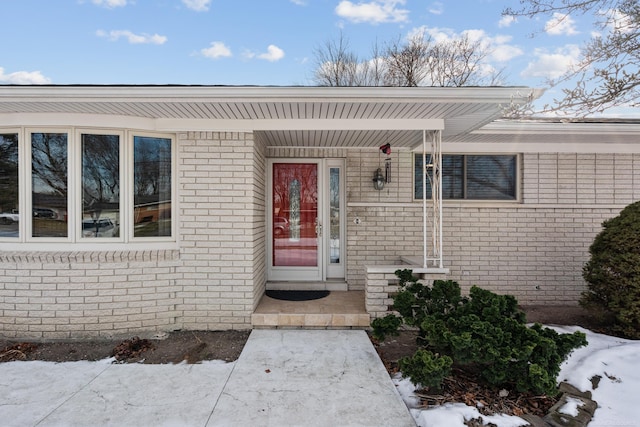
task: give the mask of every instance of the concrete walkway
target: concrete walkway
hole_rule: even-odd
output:
[[[0,364],[0,418],[4,426],[281,426],[416,426],[364,331],[360,330],[254,330],[236,363],[207,362],[194,365],[170,365],[112,364],[107,361],[62,363],[28,362],[15,362]]]

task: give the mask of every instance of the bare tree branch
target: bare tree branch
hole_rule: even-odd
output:
[[[574,87],[563,90],[563,97],[555,100],[553,104],[544,107],[544,112],[552,112],[583,116],[601,113],[612,107],[623,106],[638,106],[640,102],[640,5],[637,0],[520,0],[522,7],[518,10],[507,8],[502,13],[506,15],[532,17],[557,13],[568,14],[593,14],[594,27],[601,29],[602,34],[592,37],[581,49],[581,57],[579,62],[558,79],[548,81],[549,86],[554,86],[575,81]]]

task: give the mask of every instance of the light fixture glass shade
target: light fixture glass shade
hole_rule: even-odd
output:
[[[374,188],[379,191],[383,189],[385,184],[385,178],[382,172],[381,168],[378,168],[374,174],[373,181]]]

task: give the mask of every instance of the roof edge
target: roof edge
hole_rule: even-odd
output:
[[[216,86],[182,85],[0,85],[0,96],[4,102],[15,100],[40,100],[45,98],[47,102],[66,101],[85,101],[88,97],[93,101],[121,101],[125,100],[152,101],[194,101],[207,99],[240,101],[277,100],[289,99],[296,100],[347,100],[351,102],[361,100],[371,101],[376,99],[387,100],[424,101],[425,97],[432,101],[445,100],[449,102],[459,99],[466,102],[473,101],[491,101],[503,103],[507,101],[521,103],[535,99],[542,95],[543,90],[523,86],[507,87],[336,87],[302,86]]]

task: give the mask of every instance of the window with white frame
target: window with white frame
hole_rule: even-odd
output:
[[[25,129],[18,133],[0,132],[0,235],[0,240],[15,239],[26,242],[86,242],[173,241],[173,199],[174,137],[169,135],[141,134],[126,131],[96,130]],[[19,188],[21,171],[25,171],[25,188]],[[21,208],[31,215],[19,212]],[[20,141],[20,135],[24,135],[24,141]]]
[[[454,155],[446,154],[442,156],[441,175],[443,199],[480,200],[517,200],[517,177],[518,159],[517,155]],[[423,155],[416,153],[414,157],[414,199],[423,199]],[[432,198],[430,184],[434,171],[428,167],[431,163],[431,156],[427,154],[427,198]]]
[[[19,207],[18,140],[18,133],[4,133],[0,132],[0,237],[9,238],[15,238],[19,237],[19,226],[20,222]]]

